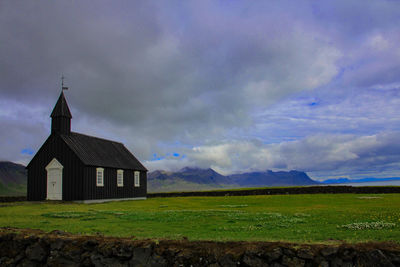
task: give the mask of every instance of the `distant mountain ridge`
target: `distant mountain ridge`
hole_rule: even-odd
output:
[[[384,181],[393,181],[400,180],[400,177],[351,179],[346,178],[330,179],[319,182],[311,179],[305,172],[295,171],[290,171],[286,172],[282,171],[274,172],[269,170],[263,171],[229,175],[222,175],[210,168],[206,169],[189,167],[186,167],[178,171],[172,172],[158,170],[148,173],[148,192],[194,191],[230,188],[251,187],[282,186],[296,186],[326,184],[357,183],[367,182]],[[5,161],[0,161],[0,195],[25,195],[27,183],[27,172],[24,165]]]
[[[202,190],[224,188],[252,187],[273,186],[285,186],[308,185],[314,185],[319,184],[319,182],[312,180],[306,173],[297,171],[282,172],[274,172],[269,170],[264,172],[253,172],[223,176],[210,168],[206,169],[186,167],[176,172],[170,172],[158,170],[148,173],[148,185],[149,191],[155,192],[168,191],[193,190]]]
[[[321,181],[321,183],[326,184],[334,184],[353,183],[374,182],[394,181],[400,180],[400,177],[381,178],[376,178],[370,177],[372,178],[353,179],[343,178],[332,179],[328,179],[323,181]]]
[[[27,177],[27,172],[24,165],[19,164],[15,163],[6,161],[0,161],[0,195],[26,195]]]
[[[223,188],[228,181],[226,177],[218,173],[211,169],[204,169],[196,168],[186,167],[177,172],[171,172],[160,170],[158,170],[148,173],[148,192],[161,192],[180,191],[203,190],[208,190],[212,189]]]

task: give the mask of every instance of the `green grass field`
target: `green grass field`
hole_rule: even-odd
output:
[[[0,181],[0,196],[25,196],[27,191],[27,187],[26,184],[13,184],[13,183],[6,185],[8,186],[3,185]]]
[[[391,241],[400,242],[400,194],[376,194],[372,195],[350,194],[316,194],[310,195],[237,196],[223,197],[193,197],[159,198],[137,201],[112,202],[100,204],[52,203],[45,202],[41,203],[26,202],[0,204],[0,227],[34,228],[49,231],[57,229],[73,233],[90,234],[101,234],[112,236],[134,237],[139,239],[146,238],[160,238],[177,239],[186,237],[190,240],[216,240],[220,241],[233,240],[285,241],[317,243],[335,242],[341,240],[349,242],[372,241]]]

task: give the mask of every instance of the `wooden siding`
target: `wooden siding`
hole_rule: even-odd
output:
[[[45,168],[52,159],[55,158],[63,165],[63,181],[62,190],[63,200],[78,200],[83,198],[83,189],[82,185],[83,177],[83,164],[75,155],[58,135],[51,135],[46,141],[32,160],[28,166],[28,183],[27,192],[28,200],[32,201],[39,200],[46,200],[47,180],[47,173]]]
[[[106,199],[119,198],[147,197],[147,171],[140,171],[140,187],[134,187],[134,170],[124,169],[124,178],[123,187],[117,187],[117,168],[109,168],[102,166],[85,166],[81,161],[58,134],[52,134],[42,146],[27,167],[28,171],[28,182],[27,195],[29,201],[40,201],[46,199],[47,181],[47,173],[45,168],[54,157],[63,165],[63,195],[62,199],[67,201],[74,200]],[[100,167],[104,168],[104,187],[96,187],[96,167]]]
[[[45,168],[54,157],[63,165],[62,184],[62,200],[82,200],[99,199],[122,198],[145,197],[147,193],[147,170],[121,143],[77,133],[71,132],[71,114],[63,93],[62,91],[60,96],[51,114],[52,121],[51,134],[27,166],[28,174],[27,199],[31,201],[34,200],[45,200],[47,195],[47,172]],[[97,188],[96,181],[96,167],[104,168],[104,186]],[[140,187],[134,188],[133,170],[141,170],[141,175]],[[124,169],[124,182],[122,187],[117,187],[117,169]]]
[[[135,187],[134,192],[135,197],[146,197],[147,195],[147,171],[140,171],[140,187]]]
[[[52,128],[52,133],[67,134],[69,134],[71,131],[71,120],[70,118],[62,117],[57,117],[52,119],[52,125],[51,130]]]
[[[140,187],[134,187],[134,171],[132,170],[123,169],[124,171],[123,184],[122,188],[117,186],[117,168],[104,168],[104,186],[96,186],[96,168],[101,166],[86,166],[84,169],[84,179],[83,186],[85,190],[83,197],[84,200],[97,199],[129,198],[140,197],[146,197],[147,193],[147,171],[141,171]]]

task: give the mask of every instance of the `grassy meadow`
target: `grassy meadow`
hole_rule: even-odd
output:
[[[131,237],[136,239],[155,238],[179,239],[186,237],[190,240],[212,240],[225,241],[229,240],[286,241],[314,243],[328,243],[340,241],[354,242],[373,241],[391,241],[400,242],[400,194],[375,194],[371,195],[353,194],[315,194],[309,195],[236,196],[220,197],[194,197],[154,198],[146,200],[113,202],[98,204],[57,203],[44,202],[38,203],[30,202],[0,203],[0,227],[12,227],[41,229],[45,231],[61,230],[73,233],[90,234],[100,234],[111,236]]]
[[[25,196],[27,191],[27,185],[25,184],[11,183],[7,185],[5,185],[0,182],[0,196]]]

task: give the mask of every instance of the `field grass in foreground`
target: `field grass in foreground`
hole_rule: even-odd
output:
[[[25,202],[0,204],[0,227],[34,228],[49,231],[57,229],[73,233],[92,234],[100,233],[104,235],[143,238],[159,238],[178,239],[186,237],[192,240],[245,240],[315,242],[334,242],[341,239],[349,242],[372,241],[393,241],[400,242],[400,194],[367,195],[355,194],[311,194],[305,195],[241,196],[219,197],[195,197],[153,198],[149,200],[113,202],[98,204],[52,203],[47,202],[41,203]]]

